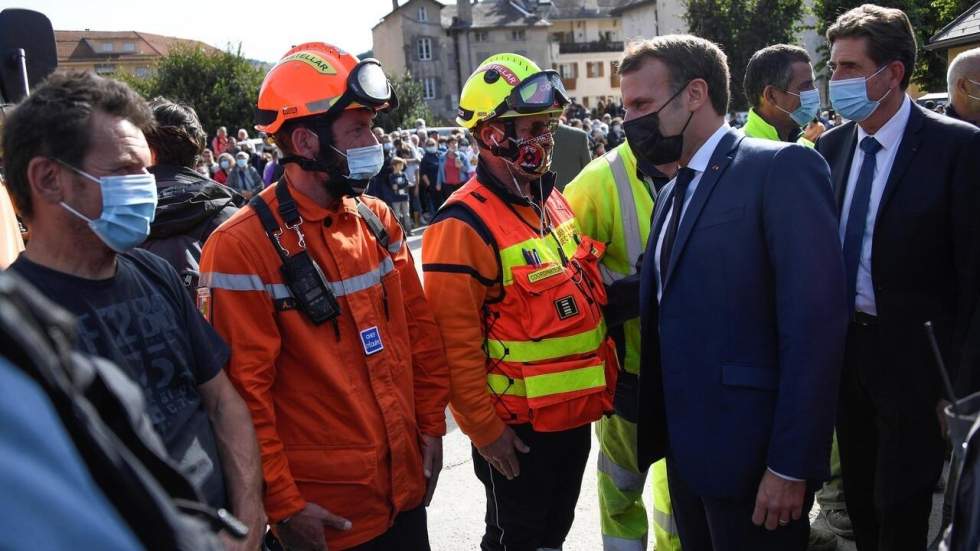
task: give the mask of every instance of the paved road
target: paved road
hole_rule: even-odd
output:
[[[444,466],[433,502],[428,511],[430,539],[433,551],[461,551],[478,549],[484,524],[485,502],[484,489],[474,474],[469,441],[453,421],[451,414],[447,411],[449,431],[444,440]],[[564,547],[564,551],[601,551],[601,542],[596,484],[596,466],[598,445],[593,434],[592,447],[576,512],[575,520]],[[413,236],[407,240],[414,256],[416,266],[421,278],[421,236]],[[933,510],[930,540],[938,528],[941,495],[936,494]],[[857,551],[852,541],[838,538],[838,551]],[[816,504],[810,515],[818,527],[824,523],[823,517],[818,518],[819,508]],[[644,496],[652,496],[649,481]]]

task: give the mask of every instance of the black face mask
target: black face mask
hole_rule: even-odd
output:
[[[683,151],[683,134],[693,116],[692,112],[680,133],[673,136],[663,136],[660,129],[659,112],[669,104],[682,92],[686,89],[686,84],[662,105],[660,109],[638,118],[624,122],[623,126],[630,148],[636,157],[647,161],[655,165],[668,164],[679,160]]]

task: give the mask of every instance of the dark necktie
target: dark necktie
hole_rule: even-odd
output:
[[[856,282],[870,201],[872,185],[876,167],[876,153],[883,147],[875,138],[868,136],[861,140],[860,147],[864,154],[864,158],[856,181],[844,236],[843,250],[847,279],[847,284],[849,311],[854,312],[856,293]]]
[[[660,271],[661,288],[663,288],[668,272],[670,258],[680,221],[686,192],[696,173],[693,169],[682,167],[678,171],[673,192],[672,211],[661,248],[660,261],[659,265]]]

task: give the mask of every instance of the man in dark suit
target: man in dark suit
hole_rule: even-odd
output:
[[[943,466],[945,448],[937,411],[942,396],[940,379],[922,323],[932,321],[946,365],[955,372],[980,283],[977,276],[980,163],[980,130],[916,106],[905,93],[915,62],[916,43],[911,25],[904,12],[867,4],[844,13],[828,31],[831,54],[830,100],[839,114],[852,121],[825,134],[816,145],[830,165],[840,222],[838,231],[844,252],[850,318],[837,425],[846,499],[860,551],[925,550],[932,493]]]
[[[725,55],[713,43],[691,36],[664,36],[630,45],[621,66],[627,140],[637,156],[655,164],[680,160],[678,175],[661,191],[643,263],[641,290],[642,355],[638,459],[641,468],[666,455],[671,499],[684,551],[803,551],[807,545],[813,491],[829,474],[829,453],[846,325],[844,276],[827,165],[817,153],[802,146],[747,138],[725,124],[729,78]]]

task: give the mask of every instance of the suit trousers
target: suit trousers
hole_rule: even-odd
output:
[[[755,504],[755,494],[736,498],[715,498],[696,495],[671,466],[675,462],[668,457],[667,466],[669,488],[674,515],[682,549],[688,551],[806,551],[810,528],[808,514],[813,505],[814,497],[814,488],[807,486],[801,517],[771,531],[751,523]],[[760,482],[763,475],[760,471]]]
[[[427,517],[425,505],[420,505],[419,507],[399,513],[395,518],[392,526],[385,533],[370,541],[352,548],[351,551],[429,551],[430,547],[427,529]]]
[[[511,426],[517,435],[530,449],[528,454],[516,453],[520,464],[520,475],[512,480],[508,480],[491,466],[474,447],[472,451],[475,474],[485,486],[487,500],[486,517],[486,531],[481,543],[482,551],[534,551],[538,549],[560,549],[571,527],[591,444],[590,424],[560,432],[536,432],[527,424]]]
[[[882,351],[887,344],[882,342],[877,325],[852,323],[849,329],[842,376],[837,429],[846,504],[854,528],[856,545],[859,551],[921,551],[927,548],[928,526],[935,482],[918,488],[906,488],[908,482],[889,465],[895,453],[909,453],[911,447],[943,446],[939,437],[916,442],[910,440],[908,432],[911,428],[936,423],[935,434],[939,433],[936,416],[926,408],[912,408],[893,395],[895,389],[882,388],[889,378],[876,376],[885,373],[890,366],[882,365]],[[943,457],[942,450],[922,456],[934,459],[924,459],[919,468],[941,474]]]

